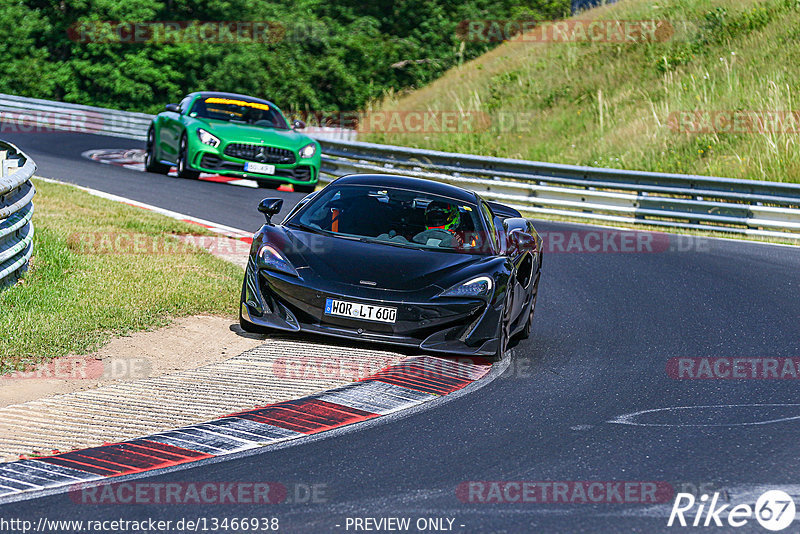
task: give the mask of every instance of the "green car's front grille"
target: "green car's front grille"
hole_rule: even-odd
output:
[[[255,162],[277,164],[294,164],[296,160],[294,152],[290,150],[262,145],[239,143],[231,143],[226,146],[223,153],[228,156]]]
[[[198,165],[204,170],[213,171],[225,171],[244,172],[244,165],[240,163],[230,162],[210,154],[203,154]],[[307,165],[298,165],[297,167],[291,168],[277,168],[272,176],[276,178],[286,178],[299,181],[312,181],[314,174],[311,166]]]

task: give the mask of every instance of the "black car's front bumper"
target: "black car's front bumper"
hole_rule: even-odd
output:
[[[500,320],[502,308],[496,309],[482,299],[468,298],[431,299],[415,293],[355,288],[353,292],[324,290],[319,287],[324,285],[294,277],[257,269],[251,259],[247,267],[240,311],[244,320],[260,327],[288,331],[299,331],[420,348],[425,350],[472,356],[494,356],[497,350]],[[324,314],[326,298],[397,308],[397,318],[394,324],[366,321]]]

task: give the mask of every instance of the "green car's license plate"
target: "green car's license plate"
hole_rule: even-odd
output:
[[[272,175],[275,173],[275,167],[274,165],[258,163],[254,162],[246,162],[243,169],[247,172]]]

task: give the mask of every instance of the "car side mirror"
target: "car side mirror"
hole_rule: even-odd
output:
[[[281,210],[283,205],[283,199],[277,198],[265,198],[259,203],[258,210],[260,212],[265,216],[267,224],[271,224],[271,217],[278,214]]]
[[[292,128],[295,129],[303,129],[306,127],[306,123],[304,121],[297,119],[295,119],[292,123]]]
[[[178,104],[170,103],[165,106],[165,110],[171,112],[180,113],[180,109]]]
[[[510,248],[517,250],[521,252],[530,250],[535,251],[536,249],[536,240],[531,234],[518,230],[514,230],[509,233],[508,238],[509,243],[511,246]]]

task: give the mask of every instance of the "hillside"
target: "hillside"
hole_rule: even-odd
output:
[[[672,30],[655,39],[626,43],[511,40],[476,59],[450,71],[426,88],[381,101],[373,107],[379,110],[465,110],[482,114],[478,126],[456,133],[369,133],[360,139],[384,143],[572,164],[796,182],[800,181],[800,123],[797,112],[800,89],[800,3],[796,0],[628,0],[582,13],[580,19],[643,21],[665,21]]]

